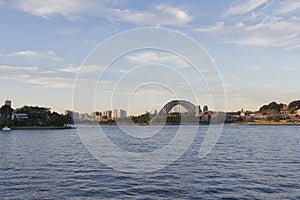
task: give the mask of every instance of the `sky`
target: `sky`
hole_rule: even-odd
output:
[[[222,88],[226,97],[226,111],[248,110],[257,111],[261,105],[274,101],[287,103],[300,98],[299,84],[300,54],[300,2],[291,0],[276,1],[272,0],[260,0],[198,1],[194,0],[180,1],[148,1],[132,0],[128,1],[88,0],[83,1],[77,0],[0,0],[0,24],[1,30],[0,45],[0,102],[8,98],[12,100],[14,108],[26,105],[46,106],[59,113],[67,109],[73,109],[80,112],[91,112],[95,110],[104,110],[112,108],[130,110],[129,114],[137,114],[149,110],[160,109],[166,103],[175,98],[186,99],[197,105],[207,105],[214,110],[223,110],[222,106],[213,105],[212,97],[223,102],[222,96],[218,99]],[[206,69],[201,68],[204,77],[196,76],[192,65],[174,52],[155,49],[143,49],[129,52],[113,62],[109,68],[91,60],[94,55],[101,60],[103,56],[130,44],[134,39],[129,40],[125,39],[107,48],[105,52],[97,51],[105,41],[125,32],[142,29],[153,26],[158,29],[173,30],[192,40],[201,46],[203,52],[199,54],[189,52],[185,58],[199,57],[203,61],[209,58],[212,62],[208,64],[215,73],[206,75]],[[151,39],[151,35],[137,33],[136,40]],[[183,38],[173,43],[179,49],[184,48],[185,42]],[[158,42],[162,44],[166,41],[160,38]],[[208,87],[205,82],[212,82]]]

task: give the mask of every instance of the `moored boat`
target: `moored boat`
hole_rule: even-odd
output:
[[[4,126],[2,129],[2,131],[11,131],[11,128],[7,126]]]

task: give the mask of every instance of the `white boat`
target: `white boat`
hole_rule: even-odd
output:
[[[2,129],[2,131],[11,131],[11,128],[7,126],[4,126]]]

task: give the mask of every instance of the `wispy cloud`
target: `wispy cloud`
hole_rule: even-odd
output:
[[[243,2],[234,6],[232,6],[225,12],[225,16],[236,15],[241,15],[249,13],[249,12],[254,10],[263,4],[267,2],[267,0],[244,0],[246,1],[241,1]]]
[[[57,69],[56,70],[56,71],[68,73],[75,73],[73,74],[80,72],[78,73],[85,74],[92,74],[102,72],[105,68],[104,66],[92,65],[88,65],[76,67],[72,66],[74,65],[70,65],[65,67]]]
[[[300,2],[296,1],[290,1],[276,2],[264,0],[246,0],[232,6],[225,11],[225,16],[223,16],[223,21],[219,21],[212,25],[195,28],[194,31],[202,32],[206,32],[210,34],[214,34],[218,37],[220,41],[226,44],[233,44],[239,46],[271,47],[279,47],[288,50],[298,49],[300,46],[300,24],[299,15],[293,12],[300,9]],[[287,13],[291,13],[294,15],[287,15]],[[239,15],[239,17],[229,17]]]
[[[247,24],[243,22],[239,22],[235,24],[231,24],[227,25],[225,23],[219,22],[212,26],[196,28],[195,31],[212,33],[218,36],[221,42],[228,44],[233,44],[239,46],[245,46],[268,47],[280,47],[289,50],[295,49],[300,47],[300,21],[294,20],[292,19],[288,20],[284,20],[281,18],[274,17],[254,24]]]
[[[37,67],[28,67],[10,66],[0,66],[0,71],[2,76],[4,76],[10,74],[15,74],[24,75],[33,74],[37,75],[44,74],[51,74],[56,73],[51,70],[44,70]]]
[[[22,51],[17,51],[12,53],[6,54],[0,54],[0,56],[5,57],[20,57],[29,58],[42,59],[46,59],[56,61],[61,61],[62,59],[56,55],[56,53],[54,51],[50,50],[46,52],[42,52],[30,50],[24,50]]]
[[[251,65],[246,67],[243,69],[250,71],[260,71],[263,69],[258,65]]]
[[[216,22],[215,25],[204,27],[199,27],[194,29],[195,31],[204,32],[214,32],[219,30],[224,29],[224,22],[222,21],[218,22]]]
[[[276,14],[281,14],[294,12],[300,10],[300,1],[294,1],[288,0],[286,1],[282,1],[280,4],[280,5],[275,11]]]
[[[129,62],[139,64],[149,64],[154,63],[165,64],[173,67],[177,67],[181,68],[188,67],[189,65],[187,62],[180,57],[176,55],[171,54],[166,52],[160,52],[148,51],[144,51],[146,52],[141,52],[135,53],[131,55],[127,55],[126,58]]]
[[[6,66],[0,66],[0,80],[10,80],[27,84],[29,84],[40,87],[49,88],[73,88],[75,80],[73,76],[68,76],[67,70],[54,69],[50,70],[44,69],[38,67],[34,67]],[[81,87],[90,88],[91,86],[95,86],[95,81],[93,80],[81,78],[76,80],[77,84],[76,83],[77,87]],[[85,71],[91,73],[95,68],[92,67]],[[65,69],[68,69],[71,71],[71,67]]]
[[[71,79],[60,77],[56,77],[56,73],[54,71],[50,70],[44,70],[40,68],[36,67],[29,67],[9,66],[0,66],[1,80],[11,80],[23,83],[36,85],[38,86],[47,87],[60,88],[71,87],[73,82]]]
[[[187,24],[192,21],[193,17],[185,10],[181,8],[177,7],[168,6],[168,5],[161,4],[156,7],[157,10],[162,12],[162,15],[158,16],[159,18],[156,18],[159,20],[160,18],[163,19],[166,21],[162,23],[177,24],[183,26]]]
[[[274,47],[280,47],[289,48],[300,44],[300,38],[298,33],[300,32],[300,23],[293,21],[283,21],[280,19],[275,19],[268,22],[262,22],[255,25],[251,25],[249,26],[245,25],[238,27],[238,34],[233,38],[228,38],[227,41],[225,39],[225,43],[229,43],[236,44],[242,46],[251,46]]]
[[[47,0],[43,1],[35,0],[15,0],[14,3],[14,7],[18,8],[22,10],[27,13],[29,13],[33,15],[40,16],[46,18],[48,18],[56,14],[59,14],[65,17],[66,19],[71,20],[79,19],[79,16],[77,14],[85,12],[92,9],[97,9],[98,5],[97,5],[96,1],[86,0],[88,1],[72,0]]]
[[[76,34],[80,32],[81,30],[79,28],[71,27],[64,27],[62,28],[58,31],[58,32],[63,35],[67,35],[67,36]]]
[[[84,16],[97,16],[116,21],[128,22],[136,24],[150,25],[154,26],[159,25],[164,25],[185,26],[192,21],[193,17],[188,13],[188,11],[182,8],[161,4],[155,7],[154,9],[142,10],[122,9],[117,7],[113,7],[106,1],[98,1],[88,0],[84,1],[76,0],[47,0],[43,1],[35,0],[15,0],[14,3],[14,7],[23,10],[23,11],[32,15],[43,17],[48,19],[55,15],[62,15],[68,20],[72,21],[84,18]]]

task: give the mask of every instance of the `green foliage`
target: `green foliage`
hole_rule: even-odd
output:
[[[2,128],[4,126],[10,126],[12,125],[11,118],[11,117],[13,110],[10,106],[6,105],[3,105],[0,109],[1,118],[0,119],[0,127]]]
[[[267,105],[263,105],[259,110],[260,113],[264,113],[268,110],[273,110],[275,112],[280,112],[285,105],[286,104],[279,103],[281,104],[277,104],[276,102],[272,102]]]
[[[300,109],[300,100],[295,100],[297,101],[291,101],[293,102],[289,103],[288,107],[290,108],[288,109]]]
[[[69,115],[65,115],[59,114],[56,112],[51,112],[50,108],[34,106],[24,106],[16,109],[16,113],[23,113],[27,114],[28,118],[29,119],[17,119],[13,120],[14,127],[15,126],[63,126],[63,125],[72,123],[72,119]]]
[[[150,116],[151,115],[147,112],[148,113],[137,116],[132,116],[131,119],[132,119],[134,123],[141,124],[149,124],[151,119]]]

